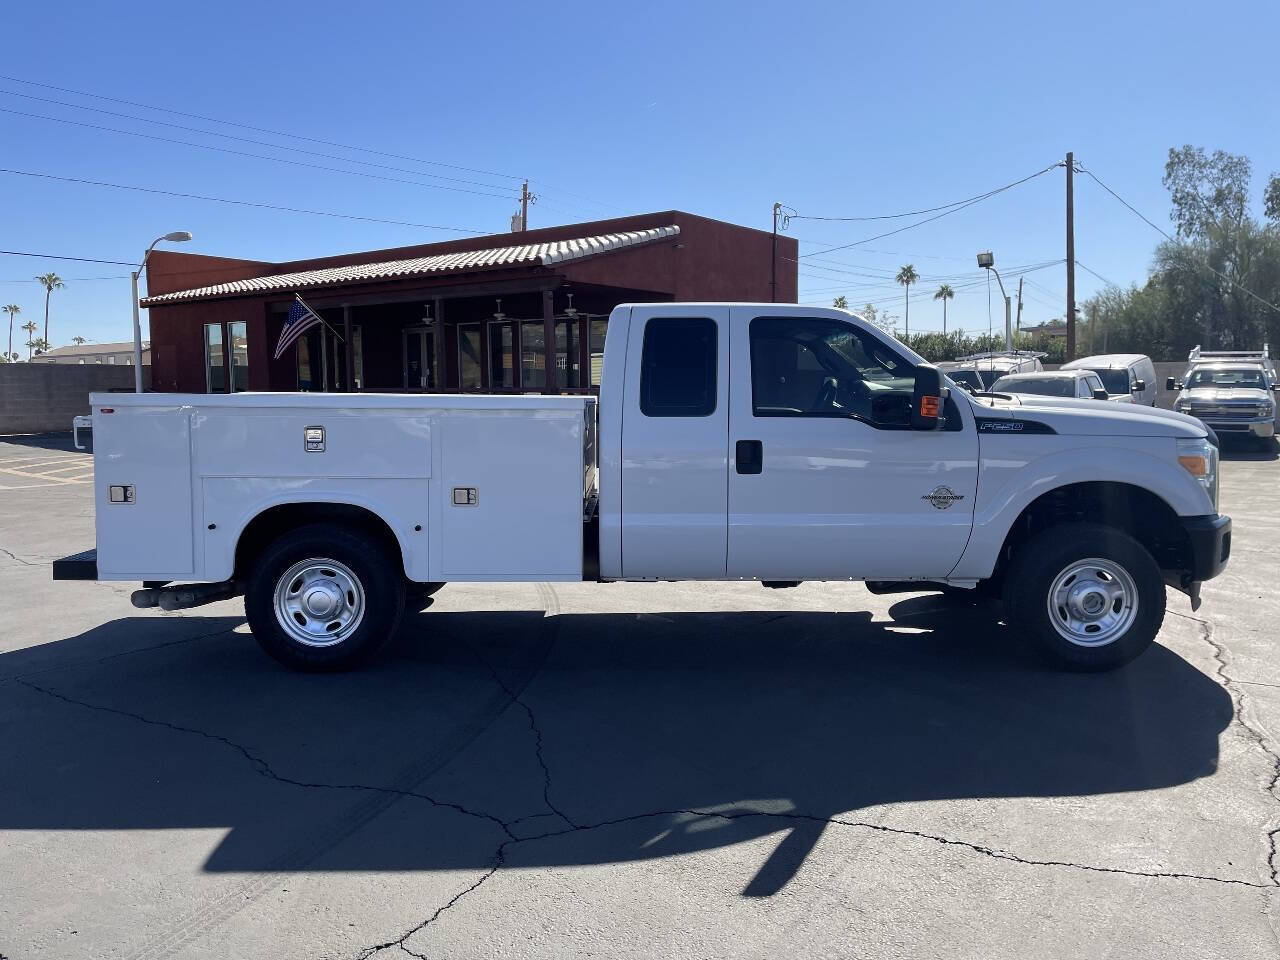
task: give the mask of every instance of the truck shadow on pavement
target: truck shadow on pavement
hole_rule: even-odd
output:
[[[769,895],[785,886],[832,822],[990,850],[898,826],[891,804],[942,799],[1082,796],[1170,787],[1212,774],[1233,704],[1223,687],[1161,645],[1115,674],[1070,676],[1041,668],[987,609],[957,608],[934,596],[895,603],[891,621],[873,622],[867,613],[778,612],[543,615],[542,611],[409,614],[393,648],[363,672],[332,676],[291,674],[263,657],[237,618],[128,617],[43,648],[37,670],[17,652],[0,657],[0,829],[52,831],[226,829],[202,867],[210,871],[399,871],[615,863],[690,853],[780,834],[771,854],[741,880],[744,895]],[[174,640],[178,623],[192,637]]]

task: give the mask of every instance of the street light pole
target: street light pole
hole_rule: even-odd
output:
[[[192,239],[192,234],[188,231],[174,231],[157,238],[148,246],[138,270],[131,272],[132,310],[134,345],[135,392],[139,393],[143,392],[142,373],[142,343],[140,322],[139,279],[146,266],[149,256],[156,244],[162,241],[175,242],[184,242]]]
[[[989,251],[978,254],[977,258],[979,267],[992,271],[997,278],[1000,291],[1005,303],[1005,349],[1010,352],[1013,348],[1012,333],[1011,300],[1004,290],[1001,278],[994,265],[994,255]]]

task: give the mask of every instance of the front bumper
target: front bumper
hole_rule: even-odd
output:
[[[1275,434],[1275,422],[1273,418],[1242,419],[1238,418],[1223,418],[1207,416],[1196,418],[1206,425],[1212,428],[1219,434],[1242,434],[1246,433],[1257,438],[1272,438]]]
[[[1231,545],[1231,518],[1224,515],[1204,516],[1179,518],[1190,545],[1190,569],[1184,571],[1184,580],[1191,582],[1205,581],[1220,575],[1229,560]]]

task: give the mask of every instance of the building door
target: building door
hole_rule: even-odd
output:
[[[438,390],[438,370],[435,332],[433,328],[424,326],[406,328],[403,332],[403,385],[406,390]]]

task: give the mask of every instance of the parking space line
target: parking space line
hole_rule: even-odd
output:
[[[36,473],[24,472],[20,470],[0,467],[0,473],[6,474],[24,479],[42,479],[56,483],[61,483],[66,484],[84,481],[77,481]]]
[[[88,469],[92,469],[92,465],[77,460],[75,461],[59,461],[59,466],[48,465],[41,467],[42,471],[46,473],[72,471]],[[17,469],[31,469],[27,467]]]

